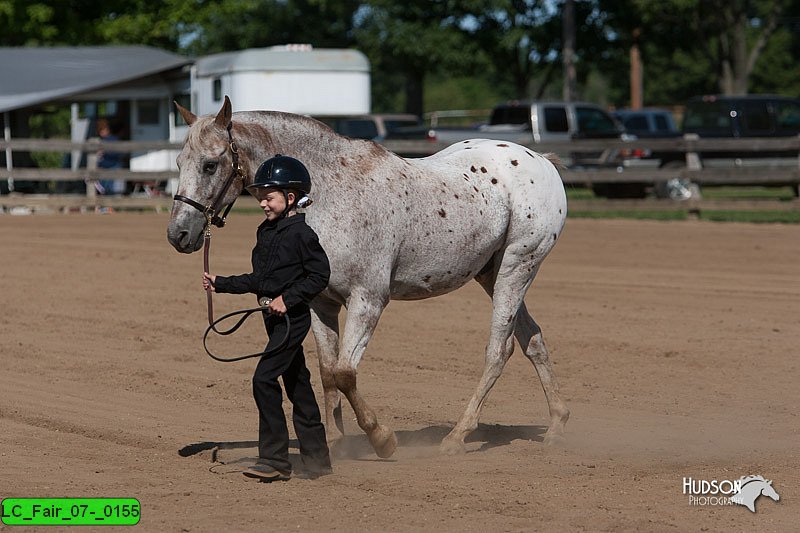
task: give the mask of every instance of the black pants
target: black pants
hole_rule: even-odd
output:
[[[310,373],[306,366],[302,343],[310,327],[310,313],[307,307],[290,312],[290,333],[286,344],[276,353],[261,357],[253,377],[253,394],[259,413],[259,463],[264,463],[284,472],[291,472],[292,468],[288,454],[289,434],[282,406],[282,390],[277,377],[282,376],[287,397],[293,404],[292,420],[299,443],[301,457],[308,470],[317,470],[331,466],[324,428],[310,379]],[[285,322],[283,318],[265,316],[265,323],[270,339],[267,349],[281,341],[285,335]]]

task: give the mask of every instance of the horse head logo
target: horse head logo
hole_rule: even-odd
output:
[[[751,512],[755,512],[755,503],[759,496],[763,495],[768,497],[775,501],[779,501],[780,497],[772,486],[772,481],[764,479],[761,475],[757,476],[748,476],[740,478],[739,483],[741,487],[737,494],[731,497],[731,502],[741,505],[746,506]]]

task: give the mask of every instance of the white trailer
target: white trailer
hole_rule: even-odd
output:
[[[234,111],[255,110],[271,110],[318,116],[368,114],[371,108],[370,65],[365,55],[357,50],[345,49],[315,49],[309,45],[282,45],[266,48],[248,49],[211,55],[196,59],[190,70],[190,110],[197,115],[214,114],[218,112],[226,94],[231,98]],[[138,170],[176,170],[176,151],[161,150],[131,159],[131,168]],[[170,140],[180,143],[186,136],[188,128],[177,115],[169,136]],[[170,180],[167,190],[172,193],[177,189],[177,180]]]
[[[319,116],[369,113],[371,108],[370,91],[370,65],[365,55],[357,50],[345,49],[315,49],[309,45],[285,45],[266,48],[252,49],[216,54],[197,59],[191,70],[192,111],[197,114],[217,113],[226,94],[231,98],[234,111],[249,110],[272,110]]]

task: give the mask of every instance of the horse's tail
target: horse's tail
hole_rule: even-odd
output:
[[[567,169],[560,158],[557,154],[552,152],[541,154],[541,155],[553,164],[558,170],[562,170]]]

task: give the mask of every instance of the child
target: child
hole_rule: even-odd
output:
[[[203,287],[211,286],[215,292],[240,294],[252,292],[260,298],[265,296],[273,299],[263,317],[270,340],[267,350],[282,340],[286,334],[285,313],[290,317],[289,337],[283,348],[260,358],[253,379],[253,395],[259,411],[259,458],[256,464],[244,472],[245,476],[265,481],[288,480],[293,469],[288,456],[289,435],[282,407],[282,392],[277,377],[282,376],[287,396],[293,404],[293,421],[305,470],[299,475],[312,478],[332,472],[324,428],[304,358],[302,343],[310,327],[309,302],[327,286],[330,274],[328,258],[315,233],[305,222],[305,214],[296,214],[296,207],[310,204],[311,179],[306,168],[298,159],[277,155],[261,164],[248,191],[256,197],[267,218],[257,229],[257,243],[252,252],[253,273],[224,277],[203,273]]]

